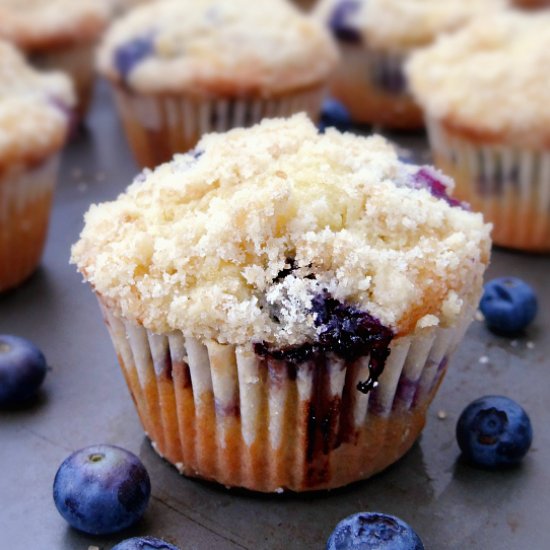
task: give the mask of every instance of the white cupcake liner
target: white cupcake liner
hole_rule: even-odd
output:
[[[225,345],[210,341],[203,343],[176,331],[160,336],[119,317],[99,298],[105,320],[144,428],[158,453],[168,459],[184,474],[216,480],[222,484],[269,492],[287,489],[299,491],[338,487],[374,474],[400,458],[416,440],[424,424],[426,411],[444,374],[449,359],[470,323],[475,308],[466,307],[454,328],[421,329],[415,335],[396,338],[391,345],[391,352],[376,389],[366,395],[356,389],[358,383],[369,377],[368,356],[349,364],[333,356],[326,356],[321,365],[308,361],[296,367],[282,361],[257,356],[250,347]]]
[[[378,124],[389,127],[402,128],[417,128],[423,126],[422,114],[409,92],[404,71],[404,64],[408,56],[407,52],[392,52],[372,48],[367,44],[354,44],[340,43],[341,61],[332,83],[332,93],[346,105],[355,121],[370,124]]]
[[[88,111],[91,102],[95,77],[95,71],[94,67],[96,42],[87,43],[74,45],[64,48],[55,48],[34,53],[29,56],[31,63],[38,68],[45,70],[58,70],[67,74],[71,79],[75,87],[77,98],[77,103],[76,112],[79,119],[83,119]]]
[[[188,94],[147,96],[132,93],[120,86],[115,86],[115,98],[129,142],[139,163],[143,166],[152,167],[170,160],[175,153],[183,153],[194,147],[202,135],[212,132],[222,132],[238,127],[248,127],[260,122],[263,118],[286,117],[299,112],[305,112],[314,120],[318,119],[325,90],[324,84],[300,91],[296,91],[272,98],[235,98],[237,99],[200,97]]]
[[[47,232],[53,194],[56,182],[60,155],[56,155],[37,167],[29,168],[19,166],[9,170],[0,177],[0,292],[16,286],[24,280],[33,272],[40,260]]]
[[[427,125],[430,142],[436,164],[456,180],[456,197],[471,204],[472,208],[483,213],[486,219],[494,225],[492,237],[495,244],[527,251],[550,252],[550,152],[530,150],[506,145],[484,144],[469,140],[445,127],[436,119],[427,119]]]

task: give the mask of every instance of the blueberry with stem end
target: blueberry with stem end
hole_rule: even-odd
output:
[[[68,457],[61,465],[56,474],[53,486],[53,498],[58,511],[71,526],[86,533],[96,535],[113,533],[133,525],[144,513],[149,500],[151,489],[149,475],[140,460],[133,454],[119,447],[108,445],[97,445],[78,450]]]
[[[8,335],[0,335],[0,406],[11,406],[23,404],[35,395],[42,384],[46,375],[47,367],[46,360],[42,352],[30,341],[20,337]]]
[[[524,330],[535,319],[538,309],[538,304],[536,295],[532,288],[521,279],[513,277],[503,277],[492,280],[485,284],[483,295],[480,302],[480,308],[489,329],[497,333],[505,335],[514,335]]]
[[[529,450],[532,440],[532,429],[529,417],[523,408],[517,403],[511,399],[503,396],[485,396],[474,401],[468,405],[460,415],[456,428],[456,439],[465,459],[475,465],[487,468],[498,468],[512,466],[518,464]]]
[[[180,550],[179,548],[163,540],[153,537],[145,536],[147,537],[136,537],[122,541],[112,548],[112,550]]]
[[[406,523],[395,516],[379,513],[362,512],[351,515],[339,522],[327,541],[326,550],[424,550],[424,545],[416,532]]]

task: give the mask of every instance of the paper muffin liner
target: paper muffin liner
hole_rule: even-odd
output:
[[[16,167],[0,175],[0,292],[16,287],[33,273],[41,258],[47,233],[53,193],[55,187],[60,156],[56,155],[39,166],[34,168]]]
[[[456,180],[455,196],[471,204],[473,210],[482,212],[485,218],[494,225],[492,239],[498,245],[525,251],[550,252],[550,151],[537,151],[504,145],[486,144],[468,139],[434,119],[426,121],[435,164]]]
[[[423,428],[427,409],[443,377],[450,357],[470,323],[475,307],[465,307],[455,327],[422,329],[413,335],[396,338],[377,387],[366,396],[355,388],[369,376],[369,357],[363,357],[349,363],[330,355],[296,365],[256,355],[250,346],[223,345],[214,341],[200,342],[177,331],[158,335],[120,317],[99,297],[105,320],[141,421],[156,451],[186,475],[214,480],[227,486],[237,486],[263,492],[300,491],[334,488],[371,476],[396,461],[411,447]]]
[[[349,44],[340,42],[341,61],[331,84],[331,94],[345,104],[355,122],[377,125],[398,129],[423,128],[423,117],[422,112],[408,92],[406,78],[404,72],[404,64],[407,56],[407,52],[388,52],[371,48],[366,44]]]
[[[324,84],[313,87],[271,98],[239,98],[235,99],[202,97],[189,94],[175,95],[143,95],[135,94],[120,86],[115,86],[115,96],[117,105],[128,140],[139,164],[143,167],[154,167],[169,160],[177,153],[183,153],[193,148],[204,133],[223,132],[236,127],[248,127],[260,122],[263,118],[286,117],[299,112],[305,112],[314,120],[318,119],[325,90]]]
[[[59,70],[67,73],[73,82],[77,96],[76,116],[78,121],[84,119],[88,111],[91,101],[93,93],[95,74],[94,64],[95,62],[95,52],[96,42],[68,46],[64,48],[54,48],[33,53],[29,57],[32,64],[40,69],[49,70]]]

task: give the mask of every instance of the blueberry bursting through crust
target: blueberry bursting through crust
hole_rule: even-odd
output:
[[[355,307],[341,302],[333,298],[329,292],[325,291],[312,299],[312,312],[316,314],[315,323],[319,329],[317,342],[279,349],[275,349],[265,342],[255,344],[255,353],[263,357],[270,357],[296,365],[312,359],[317,355],[322,354],[333,353],[346,361],[351,362],[363,356],[369,356],[369,379],[358,382],[357,389],[365,395],[377,386],[377,381],[383,370],[386,361],[390,353],[389,347],[394,335],[393,331],[380,323],[377,319]]]

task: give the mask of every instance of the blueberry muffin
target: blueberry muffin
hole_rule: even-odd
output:
[[[13,288],[25,280],[35,269],[40,260],[46,236],[53,192],[56,181],[59,152],[65,142],[71,118],[70,113],[74,105],[72,86],[68,78],[60,73],[39,73],[27,64],[22,55],[9,43],[0,41],[0,292]]]
[[[457,185],[457,196],[469,202],[475,210],[479,210],[494,224],[493,241],[500,245],[527,251],[550,252],[550,111],[548,107],[548,82],[541,69],[550,63],[550,13],[509,12],[493,17],[489,26],[480,18],[453,36],[443,37],[434,45],[414,55],[408,68],[412,89],[416,98],[426,112],[430,140],[436,164],[455,178]]]
[[[503,8],[508,4],[507,0],[322,0],[316,14],[331,30],[339,44],[341,55],[341,62],[332,82],[331,93],[346,105],[354,120],[360,123],[375,124],[398,129],[411,129],[423,126],[422,112],[410,95],[403,69],[405,61],[414,49],[431,43],[437,35],[455,30],[477,15],[488,15]]]
[[[0,38],[11,41],[26,53],[32,63],[39,68],[61,70],[70,75],[75,85],[78,97],[78,112],[81,117],[86,113],[92,95],[94,76],[94,48],[108,21],[108,10],[104,0],[0,0]]]
[[[448,195],[453,183],[433,168],[401,164],[391,146],[380,137],[364,138],[331,130],[321,135],[303,114],[291,118],[266,120],[256,127],[205,136],[194,151],[140,175],[116,201],[91,207],[79,242],[73,247],[72,260],[96,293],[143,425],[156,450],[185,474],[260,491],[302,491],[337,487],[371,476],[404,455],[422,430],[427,408],[476,307],[489,254],[489,230],[482,218]]]
[[[112,84],[128,138],[139,163],[143,166],[152,167],[170,159],[174,153],[186,151],[194,146],[202,134],[256,123],[266,116],[282,116],[305,110],[313,117],[318,115],[326,82],[336,62],[336,51],[330,35],[320,24],[285,1],[265,0],[254,2],[242,0],[166,0],[135,9],[117,22],[107,34],[99,55],[99,68]]]

